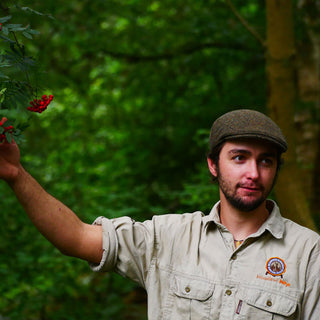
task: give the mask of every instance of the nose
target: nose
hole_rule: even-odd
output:
[[[253,160],[248,162],[247,175],[246,173],[247,178],[253,180],[257,180],[259,177],[259,169],[258,165],[256,161]]]

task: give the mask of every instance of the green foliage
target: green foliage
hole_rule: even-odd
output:
[[[9,23],[14,19],[13,15],[8,15],[0,18],[0,40],[3,46],[0,52],[0,115],[5,116],[12,121],[14,128],[13,137],[18,143],[22,140],[21,133],[28,125],[31,113],[27,111],[28,103],[31,98],[37,97],[37,93],[41,88],[39,85],[39,77],[40,73],[39,66],[36,60],[26,52],[26,47],[22,39],[33,40],[33,35],[39,35],[39,31],[31,28],[30,24],[24,25],[20,23]],[[27,7],[21,7],[17,4],[5,10],[12,12],[16,15],[20,11],[29,11],[38,15],[44,15]],[[11,136],[8,136],[6,140],[11,141]]]
[[[7,34],[5,51],[1,51],[1,114],[9,114],[15,119],[24,119],[26,113],[21,111],[29,94],[25,70],[37,88],[42,86],[37,69],[38,63],[45,67],[45,83],[55,95],[55,104],[39,117],[35,116],[29,129],[25,132],[26,142],[21,147],[23,165],[52,194],[68,205],[85,221],[90,223],[99,215],[110,217],[128,215],[138,220],[150,219],[152,215],[170,212],[190,212],[198,210],[208,213],[218,196],[217,187],[211,183],[206,164],[207,139],[212,121],[223,112],[242,106],[257,108],[265,106],[265,88],[264,51],[222,1],[109,1],[94,0],[88,1],[35,0],[25,1],[23,5],[34,9],[16,7],[12,29],[26,39],[24,54]],[[136,285],[113,274],[96,275],[91,273],[86,264],[71,258],[64,257],[42,238],[29,222],[6,185],[0,183],[1,201],[0,223],[1,227],[0,291],[3,297],[0,301],[1,314],[12,319],[145,319],[146,313],[133,304],[129,305],[127,298]],[[264,33],[264,7],[258,3],[234,1],[243,15],[260,33]],[[35,33],[25,27],[31,22],[34,30],[40,30],[40,36],[31,41]],[[35,15],[35,11],[51,13],[55,20],[46,15]],[[31,56],[37,56],[36,62]]]

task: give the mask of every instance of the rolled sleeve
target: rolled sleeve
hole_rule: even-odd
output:
[[[94,222],[94,224],[101,225],[103,232],[103,254],[100,264],[89,264],[93,271],[100,272],[114,271],[140,284],[141,286],[145,286],[148,271],[152,258],[154,250],[154,230],[152,221],[148,220],[143,222],[143,223],[135,221],[129,217],[123,217],[112,219],[108,219],[104,217],[99,217]]]
[[[102,226],[103,234],[103,255],[100,264],[89,263],[89,265],[93,271],[98,272],[106,272],[114,269],[117,260],[118,250],[118,242],[114,225],[111,220],[103,217],[98,217],[93,224]]]

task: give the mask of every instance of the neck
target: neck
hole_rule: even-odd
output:
[[[254,210],[247,212],[241,211],[235,208],[222,196],[220,204],[220,218],[221,222],[233,235],[234,239],[239,240],[244,240],[250,235],[256,232],[267,219],[269,215],[269,212],[266,206],[266,201],[263,202],[259,207]]]

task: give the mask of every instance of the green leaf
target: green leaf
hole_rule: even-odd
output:
[[[22,24],[6,24],[6,27],[10,29],[12,29],[12,31],[16,31],[13,29],[20,28],[22,27]]]
[[[5,135],[8,142],[11,143],[12,141],[12,134],[8,132],[6,132]]]
[[[27,31],[31,34],[35,35],[39,35],[40,33],[38,30],[30,29]]]
[[[0,18],[0,23],[4,23],[12,18],[11,14],[10,16],[7,16]]]
[[[2,27],[2,32],[6,35],[10,34],[9,33],[9,29],[5,26]]]
[[[9,77],[0,71],[0,78],[7,79],[11,79]],[[1,103],[1,99],[0,101]]]
[[[32,35],[29,33],[24,31],[24,32],[21,33],[25,36],[25,37],[29,39],[33,39]]]
[[[21,10],[26,11],[28,11],[41,16],[46,16],[50,18],[50,19],[54,19],[52,15],[50,14],[41,13],[41,12],[35,10],[28,7],[21,7]]]
[[[7,88],[3,88],[2,90],[1,88],[0,95],[0,103],[2,103],[4,101],[5,97],[5,93],[7,90]],[[1,71],[0,73],[0,78],[1,76]],[[5,76],[5,74],[3,78],[7,77]]]
[[[19,27],[9,28],[8,26],[9,31],[14,32],[19,32],[24,31],[27,29],[24,27]]]
[[[25,11],[29,11],[35,14],[43,16],[44,14],[40,12],[35,10],[28,7],[21,7],[21,10]]]
[[[6,41],[7,42],[12,43],[10,44],[15,44],[15,41],[11,40],[11,39],[4,36],[0,34],[0,38]]]

